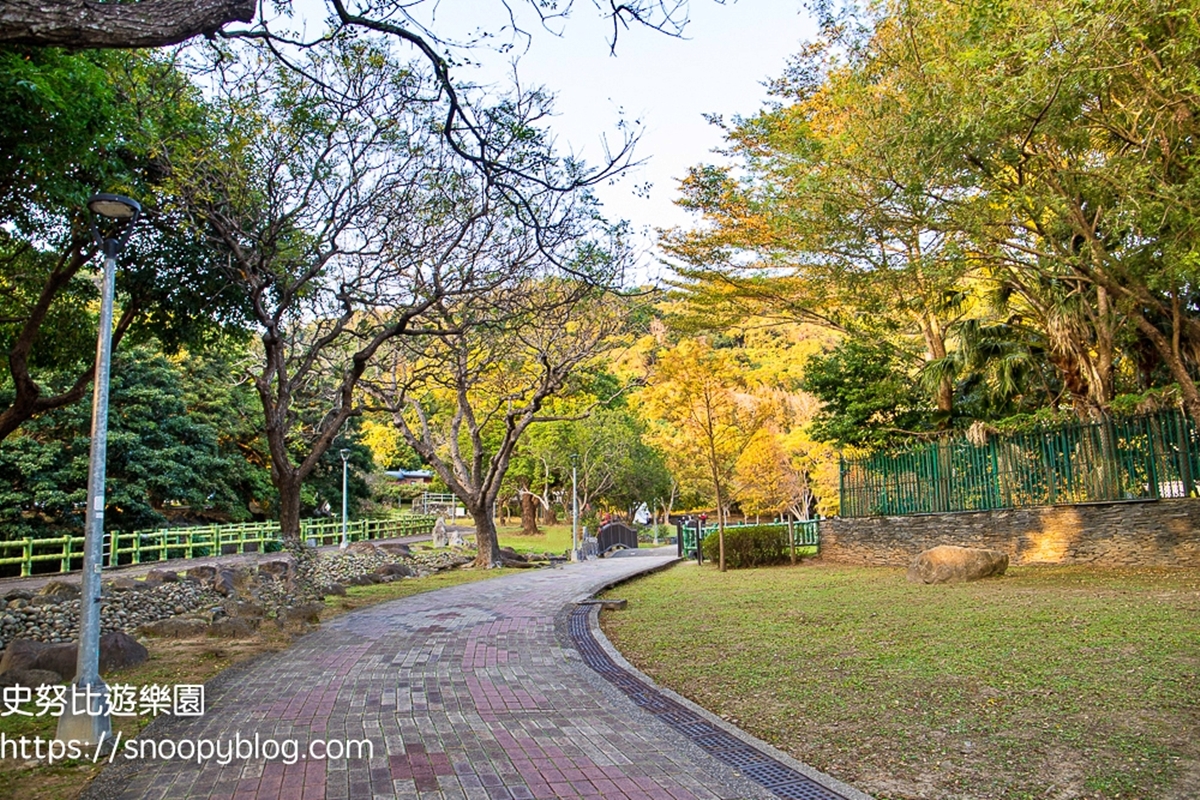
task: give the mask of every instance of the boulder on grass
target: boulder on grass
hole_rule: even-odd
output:
[[[280,612],[279,622],[291,622],[305,624],[316,624],[320,622],[320,613],[326,608],[320,601],[292,606]]]
[[[0,660],[0,675],[11,672],[43,668],[37,665],[40,655],[49,648],[63,645],[55,645],[31,639],[16,639],[8,643]],[[71,665],[71,674],[74,674],[74,665]]]
[[[25,639],[18,639],[9,643],[0,662],[0,675],[12,672],[28,672],[34,670],[43,670],[56,673],[65,681],[73,680],[76,673],[78,642],[58,643],[48,643]],[[124,632],[115,632],[102,635],[100,641],[99,668],[102,673],[144,663],[150,657],[145,647]]]
[[[79,598],[81,592],[80,585],[57,580],[50,580],[37,594],[43,597],[56,598],[62,600]]]
[[[103,634],[100,640],[100,672],[106,672],[123,669],[143,663],[150,657],[147,648],[129,635],[120,631]]]
[[[227,617],[214,621],[206,630],[207,635],[212,637],[233,639],[253,637],[259,626],[259,620],[240,617]]]
[[[1009,564],[1009,555],[996,550],[943,545],[926,550],[919,554],[910,565],[907,575],[909,581],[928,584],[950,583],[972,581],[1004,574]]]
[[[34,688],[44,685],[61,683],[63,679],[59,674],[48,670],[36,669],[23,670],[15,669],[0,674],[0,687],[24,686]]]
[[[227,616],[243,618],[254,621],[256,623],[267,617],[267,609],[263,604],[244,600],[231,600],[226,601],[222,609]]]
[[[285,581],[290,581],[293,576],[293,567],[292,562],[281,559],[268,560],[258,564],[258,569],[259,575],[276,580]]]
[[[0,675],[12,672],[26,672],[32,670],[45,670],[56,673],[64,680],[70,680],[75,676],[77,655],[77,643],[49,643],[28,639],[16,639],[9,643],[0,662]]]
[[[382,578],[385,577],[410,577],[414,574],[412,569],[408,565],[397,563],[391,563],[382,565],[373,572]]]
[[[151,569],[145,576],[145,583],[150,586],[155,586],[164,583],[175,583],[179,581],[178,573],[172,570]]]

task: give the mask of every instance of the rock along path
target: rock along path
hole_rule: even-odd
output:
[[[259,756],[234,757],[226,763],[125,758],[125,743],[83,797],[93,800],[167,798],[333,800],[400,798],[407,800],[532,800],[536,798],[604,798],[608,800],[680,800],[724,798],[865,798],[861,794],[783,756],[669,692],[658,689],[629,667],[598,633],[595,608],[590,609],[589,641],[580,647],[580,603],[608,584],[672,563],[674,552],[658,550],[492,579],[405,598],[340,616],[286,650],[228,671],[207,686],[206,714],[196,718],[161,718],[142,732],[143,740],[169,740],[178,748],[184,740],[260,741]],[[373,757],[330,760],[303,757],[317,740],[368,740],[373,744]],[[265,740],[298,742],[298,759],[292,764],[263,758]],[[781,765],[795,768],[786,780],[778,770]],[[712,750],[733,743],[742,749]]]

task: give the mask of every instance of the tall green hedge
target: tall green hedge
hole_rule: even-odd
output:
[[[725,544],[725,562],[727,568],[755,567],[776,564],[789,560],[790,554],[787,528],[780,526],[747,526],[726,529],[724,534]],[[719,559],[719,538],[716,532],[711,532],[703,539],[703,551],[706,558],[714,562]]]

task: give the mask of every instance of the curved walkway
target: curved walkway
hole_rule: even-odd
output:
[[[124,759],[124,744],[84,798],[178,798],[281,799],[529,800],[554,797],[656,800],[866,797],[783,756],[663,689],[660,695],[715,729],[770,754],[771,760],[809,776],[807,783],[790,778],[784,792],[777,772],[758,784],[695,738],[644,703],[647,691],[660,692],[621,659],[602,638],[587,645],[579,629],[582,612],[575,611],[575,647],[570,630],[575,604],[607,585],[672,562],[675,554],[659,550],[467,584],[398,600],[338,617],[286,650],[225,673],[207,686],[206,714],[198,718],[162,718],[141,733],[144,740],[246,742],[228,763]],[[311,741],[370,740],[374,757],[325,760],[303,758]],[[297,741],[300,759],[264,759],[269,742]],[[639,683],[640,702],[613,681],[614,670],[622,671]],[[250,752],[257,737],[259,755]],[[589,629],[596,633],[594,611]]]

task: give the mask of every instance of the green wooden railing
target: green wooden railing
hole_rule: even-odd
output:
[[[279,523],[265,522],[160,529],[120,533],[105,533],[105,563],[112,566],[221,555],[278,550],[282,544]],[[65,573],[82,565],[84,536],[65,536],[45,539],[24,539],[0,542],[0,575],[9,572],[13,566],[19,566],[21,576],[31,576],[35,564],[56,563],[59,568],[41,571]],[[410,515],[387,519],[358,520],[347,523],[347,536],[350,541],[368,540],[426,534],[432,531],[436,517],[423,515]],[[342,533],[341,520],[315,519],[301,521],[301,538],[313,545],[339,544]]]
[[[1166,411],[1150,415],[1109,419],[1093,424],[1072,424],[1028,432],[989,436],[986,442],[974,443],[963,437],[953,437],[898,452],[878,453],[865,458],[841,461],[840,516],[851,517],[1004,509],[1048,505],[1187,497],[1196,496],[1196,477],[1200,472],[1200,439],[1194,422],[1180,411]]]

